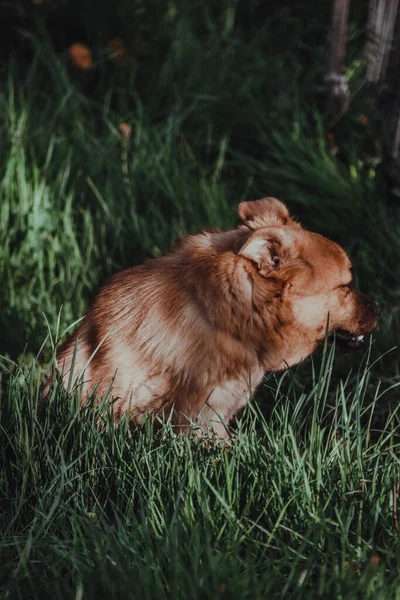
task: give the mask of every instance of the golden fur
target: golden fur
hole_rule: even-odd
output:
[[[234,230],[223,232],[205,232],[187,237],[168,254],[116,274],[102,287],[82,324],[60,349],[57,360],[65,383],[82,381],[83,400],[97,384],[96,394],[101,397],[112,383],[113,410],[116,418],[127,411],[138,424],[147,412],[171,416],[173,423],[182,428],[195,424],[205,428],[210,427],[217,436],[225,437],[230,420],[244,405],[267,371],[278,371],[296,364],[311,354],[324,339],[328,320],[330,334],[339,329],[350,345],[359,345],[358,336],[371,332],[379,322],[377,306],[351,287],[351,265],[345,251],[335,243],[319,235],[305,230],[291,218],[285,205],[273,197],[256,201],[240,203],[238,212],[243,224]]]

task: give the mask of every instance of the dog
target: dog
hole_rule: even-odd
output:
[[[314,352],[328,336],[347,349],[355,349],[361,346],[365,336],[378,326],[379,306],[353,288],[351,264],[346,252],[337,244],[318,234],[306,230],[291,217],[286,206],[276,198],[269,198],[239,203],[238,214],[242,223],[231,231],[206,231],[186,237],[168,254],[113,275],[100,290],[86,316],[76,331],[60,348],[57,359],[65,387],[81,385],[83,402],[95,389],[96,398],[101,398],[111,388],[113,414],[117,421],[125,413],[138,425],[147,413],[167,416],[173,425],[183,431],[194,425],[218,438],[228,438],[230,421],[254,392],[266,372],[280,371],[299,363]]]

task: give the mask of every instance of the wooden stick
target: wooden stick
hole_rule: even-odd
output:
[[[347,78],[343,75],[343,68],[346,50],[349,9],[349,4],[350,0],[333,0],[332,21],[330,47],[328,62],[328,71],[325,77],[325,81],[329,91],[330,100],[336,114],[336,118],[340,118],[346,112],[349,99],[349,90]]]
[[[370,0],[369,9],[367,31],[368,38],[366,50],[366,69],[365,80],[371,83],[377,83],[383,80],[388,65],[389,55],[392,47],[396,16],[398,10],[399,0]]]

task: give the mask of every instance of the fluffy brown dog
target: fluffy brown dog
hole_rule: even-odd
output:
[[[58,362],[65,384],[81,382],[84,400],[94,386],[99,397],[112,385],[113,408],[116,418],[127,411],[138,424],[146,412],[168,415],[176,426],[185,428],[193,424],[208,428],[219,437],[226,437],[228,423],[257,387],[266,371],[278,371],[298,363],[312,353],[324,339],[328,322],[329,335],[337,332],[337,341],[349,347],[359,347],[365,335],[377,327],[379,312],[377,305],[352,288],[351,264],[344,250],[335,243],[317,234],[307,231],[291,218],[285,205],[274,197],[240,203],[238,213],[244,224],[228,232],[205,232],[185,238],[171,253],[114,275],[99,292],[84,321],[58,352]]]

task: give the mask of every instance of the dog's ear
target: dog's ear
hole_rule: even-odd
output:
[[[278,239],[267,239],[254,233],[247,241],[239,251],[239,255],[251,261],[255,264],[260,275],[267,277],[272,275],[278,271],[280,267],[283,253],[282,245]]]
[[[284,225],[292,221],[288,209],[282,202],[275,198],[271,197],[267,197],[259,200],[242,202],[238,205],[238,214],[241,220],[243,220],[248,227],[254,230],[262,227],[274,225]]]

